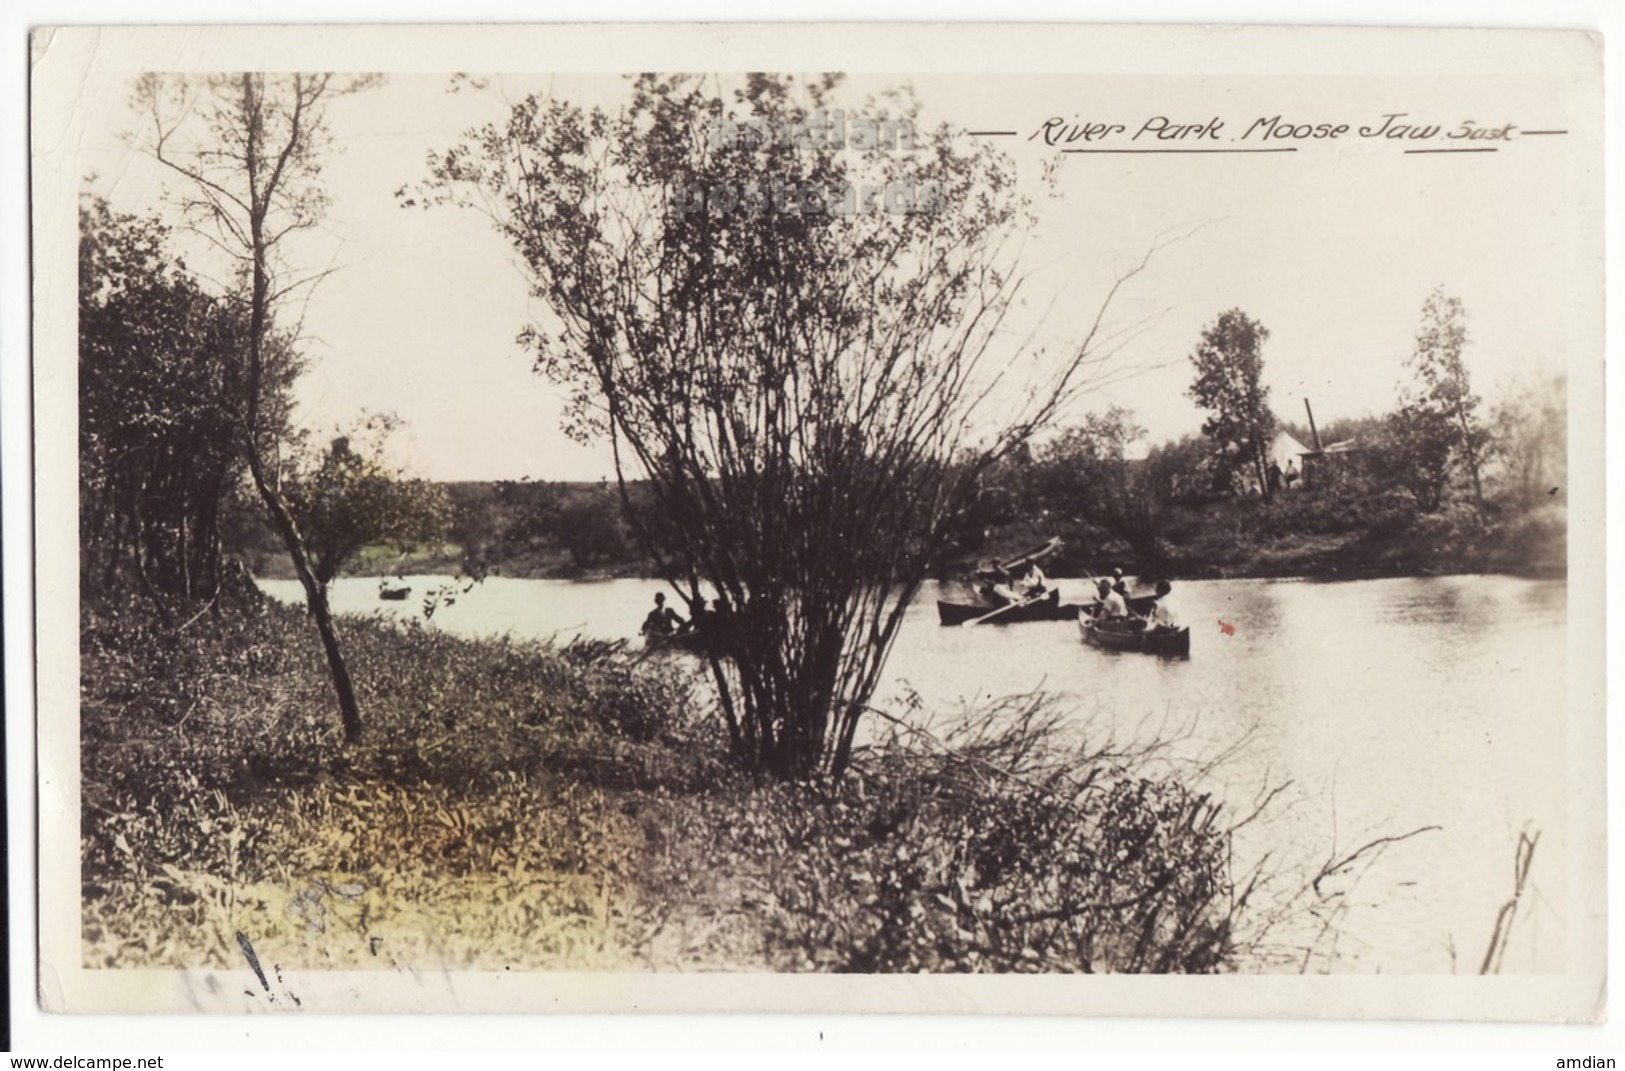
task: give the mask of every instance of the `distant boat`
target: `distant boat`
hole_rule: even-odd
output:
[[[1084,642],[1101,649],[1124,652],[1139,652],[1188,658],[1190,651],[1190,636],[1188,627],[1172,630],[1126,627],[1113,622],[1097,622],[1092,616],[1080,615],[1079,626]]]
[[[393,586],[381,583],[379,590],[379,598],[383,600],[396,601],[403,601],[409,597],[412,589],[407,585]]]

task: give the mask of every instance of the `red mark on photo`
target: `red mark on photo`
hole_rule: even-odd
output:
[[[1231,636],[1235,634],[1236,630],[1236,626],[1219,619],[1218,623],[1221,632],[1227,636]]]

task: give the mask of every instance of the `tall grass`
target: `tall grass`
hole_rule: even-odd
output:
[[[369,727],[363,744],[346,748],[331,717],[319,651],[311,650],[297,610],[262,605],[177,623],[146,607],[86,610],[82,630],[82,709],[84,949],[87,966],[218,966],[238,959],[235,932],[246,932],[264,957],[286,963],[365,964],[381,961],[586,966],[622,962],[614,916],[625,911],[635,850],[614,800],[616,793],[658,785],[685,788],[716,775],[706,725],[689,703],[686,679],[589,644],[558,648],[503,641],[473,642],[377,620],[345,621]]]
[[[83,939],[87,966],[219,967],[241,961],[240,932],[263,961],[284,966],[959,971],[1217,972],[1243,965],[1262,931],[1253,903],[1258,874],[1238,883],[1230,867],[1231,815],[1156,757],[1161,740],[1135,746],[1078,737],[1075,715],[1040,697],[1018,697],[962,717],[936,735],[921,728],[923,712],[873,713],[882,728],[839,783],[760,783],[724,762],[727,746],[695,665],[676,659],[645,660],[615,644],[472,641],[376,619],[342,621],[368,726],[363,743],[347,747],[331,714],[323,664],[296,610],[259,602],[229,608],[89,607],[83,612]]]

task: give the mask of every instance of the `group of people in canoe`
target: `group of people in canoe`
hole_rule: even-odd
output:
[[[977,585],[983,604],[937,601],[942,623],[968,625],[997,620],[1005,622],[1068,619],[1083,615],[1105,630],[1158,635],[1184,631],[1168,579],[1157,581],[1154,595],[1131,596],[1122,568],[1094,581],[1094,598],[1083,606],[1059,604],[1059,591],[1051,585],[1038,560],[1061,546],[1057,539],[1041,548],[1007,562],[986,564],[977,572]],[[658,592],[640,630],[649,646],[676,646],[702,649],[727,638],[738,614],[725,595],[719,595],[708,605],[705,599],[690,600],[688,620],[671,607],[664,592]]]
[[[1093,615],[1097,621],[1123,621],[1129,627],[1176,631],[1181,628],[1179,611],[1171,595],[1171,582],[1165,579],[1158,580],[1155,586],[1155,597],[1148,612],[1139,615],[1129,606],[1127,588],[1120,569],[1114,571],[1114,579],[1101,578],[1097,582],[1096,610]]]
[[[1113,622],[1121,629],[1153,629],[1161,631],[1178,631],[1181,627],[1179,610],[1171,595],[1172,583],[1164,578],[1156,582],[1154,597],[1134,599],[1140,607],[1131,606],[1129,589],[1122,568],[1114,568],[1110,576],[1095,580],[1095,599],[1080,609],[1100,623]],[[989,609],[1033,603],[1054,595],[1037,560],[1059,547],[1057,540],[1019,559],[984,566],[978,573],[980,593],[988,600]]]
[[[983,594],[989,597],[994,606],[1023,602],[1046,596],[1049,590],[1047,579],[1037,561],[1030,559],[1024,563],[1016,563],[1020,570],[1019,575],[1004,565],[994,565],[987,575],[987,581],[983,586]]]
[[[654,597],[654,606],[644,618],[640,631],[650,645],[675,643],[693,645],[713,641],[726,636],[733,626],[736,614],[726,595],[720,594],[708,604],[704,598],[690,604],[690,616],[687,620],[670,607],[663,592],[657,592]]]

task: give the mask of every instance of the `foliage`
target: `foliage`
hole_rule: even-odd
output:
[[[763,954],[773,969],[851,972],[1212,972],[1233,961],[1232,916],[1244,903],[1228,880],[1228,838],[1216,805],[1172,780],[1138,777],[1112,769],[1120,759],[1137,762],[1111,745],[1093,750],[1060,747],[1051,706],[1024,696],[995,706],[943,741],[928,743],[915,731],[891,735],[856,765],[854,778],[829,790],[791,784],[753,792],[748,809],[724,805],[693,816],[706,834],[739,847],[749,869],[735,880],[767,906]]]
[[[1488,456],[1499,463],[1502,491],[1511,505],[1528,510],[1543,500],[1559,497],[1567,480],[1567,377],[1560,375],[1514,386],[1492,412],[1488,424]]]
[[[787,779],[840,772],[905,608],[974,492],[976,473],[1031,436],[1107,357],[1090,336],[1055,362],[994,346],[1014,290],[1007,247],[1022,211],[1009,161],[946,130],[915,131],[918,108],[905,93],[866,102],[872,140],[770,136],[817,126],[837,104],[838,77],[798,80],[753,74],[724,93],[712,79],[639,76],[628,105],[616,113],[533,96],[514,105],[506,124],[486,126],[432,159],[425,200],[482,209],[523,258],[548,321],[524,332],[539,370],[571,392],[570,429],[610,437],[624,499],[630,479],[645,479],[660,537],[640,531],[644,549],[692,604],[714,587],[750,620],[728,664],[714,663],[733,750],[747,764]],[[1017,402],[997,421],[986,403],[1009,393]]]
[[[404,551],[419,543],[437,543],[445,537],[451,518],[451,502],[442,487],[419,478],[412,478],[382,460],[382,441],[396,425],[391,418],[371,417],[360,430],[370,438],[359,450],[353,435],[335,436],[307,471],[297,471],[284,481],[282,493],[304,539],[315,580],[326,586],[364,546],[388,543]]]
[[[1081,424],[1067,428],[1038,451],[1036,483],[1041,500],[1052,509],[1089,523],[1130,547],[1138,558],[1155,570],[1163,555],[1158,541],[1162,523],[1162,509],[1169,496],[1168,488],[1155,486],[1155,471],[1128,455],[1131,447],[1144,438],[1145,430],[1134,423],[1132,412],[1115,406],[1102,413],[1089,413]]]
[[[487,561],[500,562],[504,571],[536,571],[539,562],[562,551],[568,560],[545,570],[548,575],[577,573],[608,565],[620,565],[638,560],[627,538],[623,502],[613,489],[601,484],[520,481],[498,481],[487,496],[465,495],[464,516],[478,510],[482,519],[479,535],[464,540],[465,546],[478,545]],[[627,495],[635,505],[644,497],[636,486]]]
[[[1455,445],[1459,439],[1459,432],[1449,415],[1429,406],[1408,402],[1384,418],[1380,433],[1373,446],[1374,465],[1391,481],[1409,492],[1423,512],[1434,512],[1440,507],[1454,469]]]
[[[237,361],[245,326],[237,306],[204,290],[171,249],[171,231],[158,221],[114,212],[102,198],[88,198],[80,205],[79,314],[79,438],[81,581],[85,588],[105,588],[130,579],[159,594],[203,598],[215,594],[220,578],[222,505],[242,471],[236,428],[247,406],[243,378]],[[285,346],[271,350],[271,371],[261,385],[260,407],[277,424],[285,417],[287,390],[298,364]]]
[[[1277,423],[1268,403],[1268,388],[1262,384],[1262,346],[1269,336],[1269,330],[1237,308],[1222,313],[1214,323],[1205,328],[1192,358],[1197,376],[1188,392],[1198,405],[1210,412],[1201,429],[1212,441],[1218,477],[1226,480],[1245,465],[1254,466],[1259,485],[1269,498],[1269,484],[1263,468]]]
[[[606,560],[617,560],[625,555],[625,542],[622,532],[622,505],[609,488],[600,488],[560,504],[553,517],[552,537],[567,549],[577,568],[586,569]]]
[[[1450,444],[1472,480],[1476,500],[1481,507],[1484,500],[1480,470],[1487,437],[1475,414],[1481,401],[1472,390],[1462,354],[1468,339],[1462,302],[1436,287],[1424,302],[1423,316],[1409,364],[1415,381],[1402,398],[1401,413],[1411,413],[1415,436],[1441,437],[1448,427]],[[1434,468],[1431,456],[1424,466]]]

